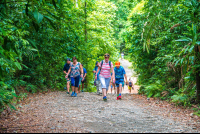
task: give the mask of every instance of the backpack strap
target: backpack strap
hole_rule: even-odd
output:
[[[101,62],[101,69],[103,64],[103,59]]]
[[[109,61],[110,69],[111,67],[111,61]]]

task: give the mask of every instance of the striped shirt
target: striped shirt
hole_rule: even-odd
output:
[[[100,76],[105,77],[103,78],[107,78],[111,77],[111,75],[110,71],[113,66],[113,64],[111,61],[111,69],[109,63],[110,62],[106,63],[104,59],[102,66],[102,68],[101,66],[101,62],[100,61],[99,68],[100,66],[101,68]]]

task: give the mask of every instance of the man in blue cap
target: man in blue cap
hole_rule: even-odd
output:
[[[70,58],[67,58],[67,62],[64,66],[63,71],[66,75],[68,71],[69,70],[71,61]],[[69,89],[70,87],[70,83],[71,79],[69,74],[67,79],[66,77],[67,82],[66,87],[67,85],[67,94],[70,94]]]

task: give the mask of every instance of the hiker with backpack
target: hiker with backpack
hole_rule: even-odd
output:
[[[97,79],[94,80],[94,84],[95,84],[97,91],[98,96],[99,95],[103,93],[102,92],[101,83],[99,78],[100,70],[97,75]],[[95,75],[99,66],[99,62],[97,61],[96,60],[95,68],[93,70],[94,75]]]
[[[121,98],[122,87],[124,80],[124,76],[126,80],[126,84],[128,84],[126,73],[123,67],[121,65],[120,67],[120,63],[118,60],[115,64],[115,68],[114,69],[116,82],[115,82],[117,89],[117,100],[120,100]]]
[[[70,58],[67,58],[67,62],[64,66],[63,71],[67,76],[68,69],[69,71],[71,61]],[[70,94],[69,90],[70,86],[71,79],[69,74],[67,78],[66,77],[67,83],[66,85],[67,89],[67,94]]]
[[[83,68],[80,62],[77,62],[77,58],[75,56],[71,59],[73,59],[73,61],[74,62],[70,63],[70,67],[67,74],[65,78],[67,78],[71,70],[71,80],[72,92],[71,96],[77,97],[78,89],[79,85],[79,81],[80,77],[83,78]],[[80,73],[81,70],[81,75]]]
[[[132,80],[130,79],[132,78],[129,78],[129,82],[127,83],[129,83],[128,88],[130,93],[131,93],[131,89],[134,89],[134,85]]]
[[[108,87],[109,89],[110,80],[112,79],[115,84],[115,73],[113,67],[113,63],[110,61],[109,60],[110,56],[107,52],[104,56],[105,60],[102,60],[99,65],[99,66],[95,75],[95,79],[97,79],[97,75],[99,72],[100,70],[99,78],[101,83],[103,95],[103,100],[106,101],[107,101],[107,96],[106,98]],[[111,70],[113,74],[111,78],[111,74],[110,72]]]
[[[80,92],[80,87],[82,82],[82,91],[83,93],[84,83],[86,83],[86,79],[85,78],[87,74],[87,72],[85,68],[84,69],[83,65],[82,63],[83,71],[83,78],[80,78],[79,83],[79,94]]]

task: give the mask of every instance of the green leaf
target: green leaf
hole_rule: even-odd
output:
[[[14,62],[14,63],[20,71],[21,69],[22,71],[22,68],[19,62]]]
[[[188,38],[181,38],[183,39],[175,40],[176,41],[181,42],[185,42],[192,41],[192,39]]]
[[[20,64],[26,68],[28,68],[26,65],[22,64]]]
[[[9,104],[7,105],[12,109],[17,110],[13,105]]]
[[[56,30],[56,27],[55,27],[53,22],[51,21],[52,19],[47,16],[45,16],[43,17],[47,19],[45,20],[48,20],[52,27]]]
[[[17,93],[10,93],[15,97],[19,97],[15,94]]]
[[[32,14],[34,14],[34,17],[39,24],[42,20],[44,18],[42,17],[44,16],[37,11],[36,11]]]
[[[192,46],[189,50],[189,51],[191,54],[192,50],[194,50],[194,46]]]
[[[200,45],[200,41],[197,41],[196,44]]]

